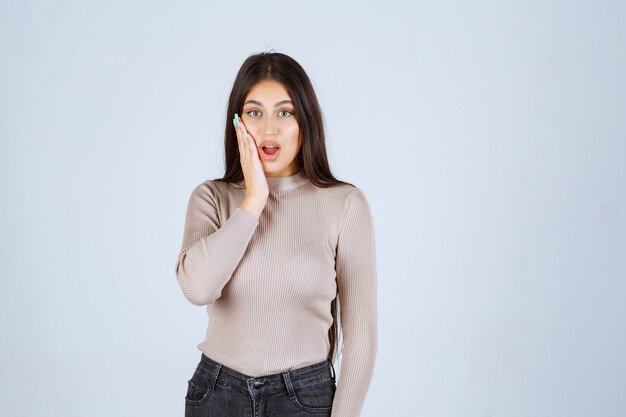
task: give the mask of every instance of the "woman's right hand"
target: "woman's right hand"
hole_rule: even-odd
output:
[[[242,169],[246,188],[244,200],[241,206],[256,214],[258,219],[261,212],[264,207],[269,194],[269,189],[260,158],[258,152],[259,152],[254,138],[250,134],[241,120],[236,113],[233,122],[235,127]]]

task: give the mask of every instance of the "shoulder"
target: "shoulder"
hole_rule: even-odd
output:
[[[370,207],[367,195],[364,190],[355,185],[342,183],[326,188],[317,188],[317,194],[316,198],[319,203],[329,207],[334,207],[340,219],[340,224],[343,224],[347,218],[354,217],[370,217]]]
[[[213,205],[217,204],[221,198],[221,196],[228,192],[229,184],[224,182],[219,181],[212,179],[207,179],[195,186],[191,192],[190,199],[199,202],[209,203]]]
[[[214,180],[205,180],[194,187],[191,193],[190,198],[194,199],[207,200],[213,200],[215,196],[216,186]]]
[[[363,215],[368,217],[371,216],[371,211],[369,202],[367,197],[365,193],[361,188],[355,187],[353,191],[347,196],[346,201],[344,212],[347,215]]]
[[[224,195],[240,191],[241,187],[234,183],[230,183],[222,180],[216,179],[208,179],[197,185],[193,191],[194,193],[205,194],[209,194],[215,196]]]
[[[328,187],[314,187],[317,194],[321,197],[326,197],[335,201],[345,203],[356,194],[363,193],[358,187],[351,184],[343,183],[339,183]]]
[[[354,230],[353,228],[368,230],[373,227],[373,218],[369,202],[366,194],[362,189],[357,186],[351,186],[345,190],[342,196],[342,206],[339,227],[340,232],[346,229]]]
[[[369,208],[369,202],[366,193],[360,187],[348,184],[341,184],[334,187],[331,193],[336,200],[341,201],[344,209],[344,212],[350,209],[350,207],[364,208]]]
[[[230,183],[216,179],[207,179],[196,185],[191,194],[190,199],[201,204],[209,204],[217,209],[225,205],[229,202],[235,201],[241,198],[239,195],[245,193],[245,188],[239,188],[236,184]]]

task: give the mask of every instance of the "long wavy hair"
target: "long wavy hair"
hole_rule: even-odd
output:
[[[296,119],[299,125],[301,148],[297,156],[302,173],[315,186],[325,188],[340,184],[355,185],[337,179],[332,174],[329,166],[325,142],[325,133],[322,112],[310,79],[300,64],[288,55],[272,51],[249,55],[241,66],[236,76],[228,101],[224,138],[225,172],[223,177],[214,180],[234,184],[244,180],[235,129],[231,122],[235,113],[242,114],[244,100],[249,91],[258,83],[265,80],[272,80],[282,83],[294,104]],[[331,304],[333,323],[328,333],[330,348],[327,359],[332,364],[339,355],[338,346],[340,324],[338,320],[339,301],[337,293]]]

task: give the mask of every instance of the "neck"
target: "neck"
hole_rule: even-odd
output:
[[[266,176],[266,181],[267,181],[270,192],[273,191],[293,189],[302,185],[309,181],[304,175],[301,168],[298,172],[289,176]]]

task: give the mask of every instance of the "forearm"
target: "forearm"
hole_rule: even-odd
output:
[[[368,392],[375,365],[377,350],[377,333],[375,321],[364,320],[351,324],[356,332],[346,335],[344,330],[344,346],[340,371],[331,417],[359,417]]]
[[[244,208],[238,207],[220,229],[196,242],[192,246],[182,249],[178,258],[176,266],[176,278],[186,298],[194,305],[206,305],[212,303],[221,296],[221,291],[230,279],[234,271],[242,258],[258,224],[258,218]]]

